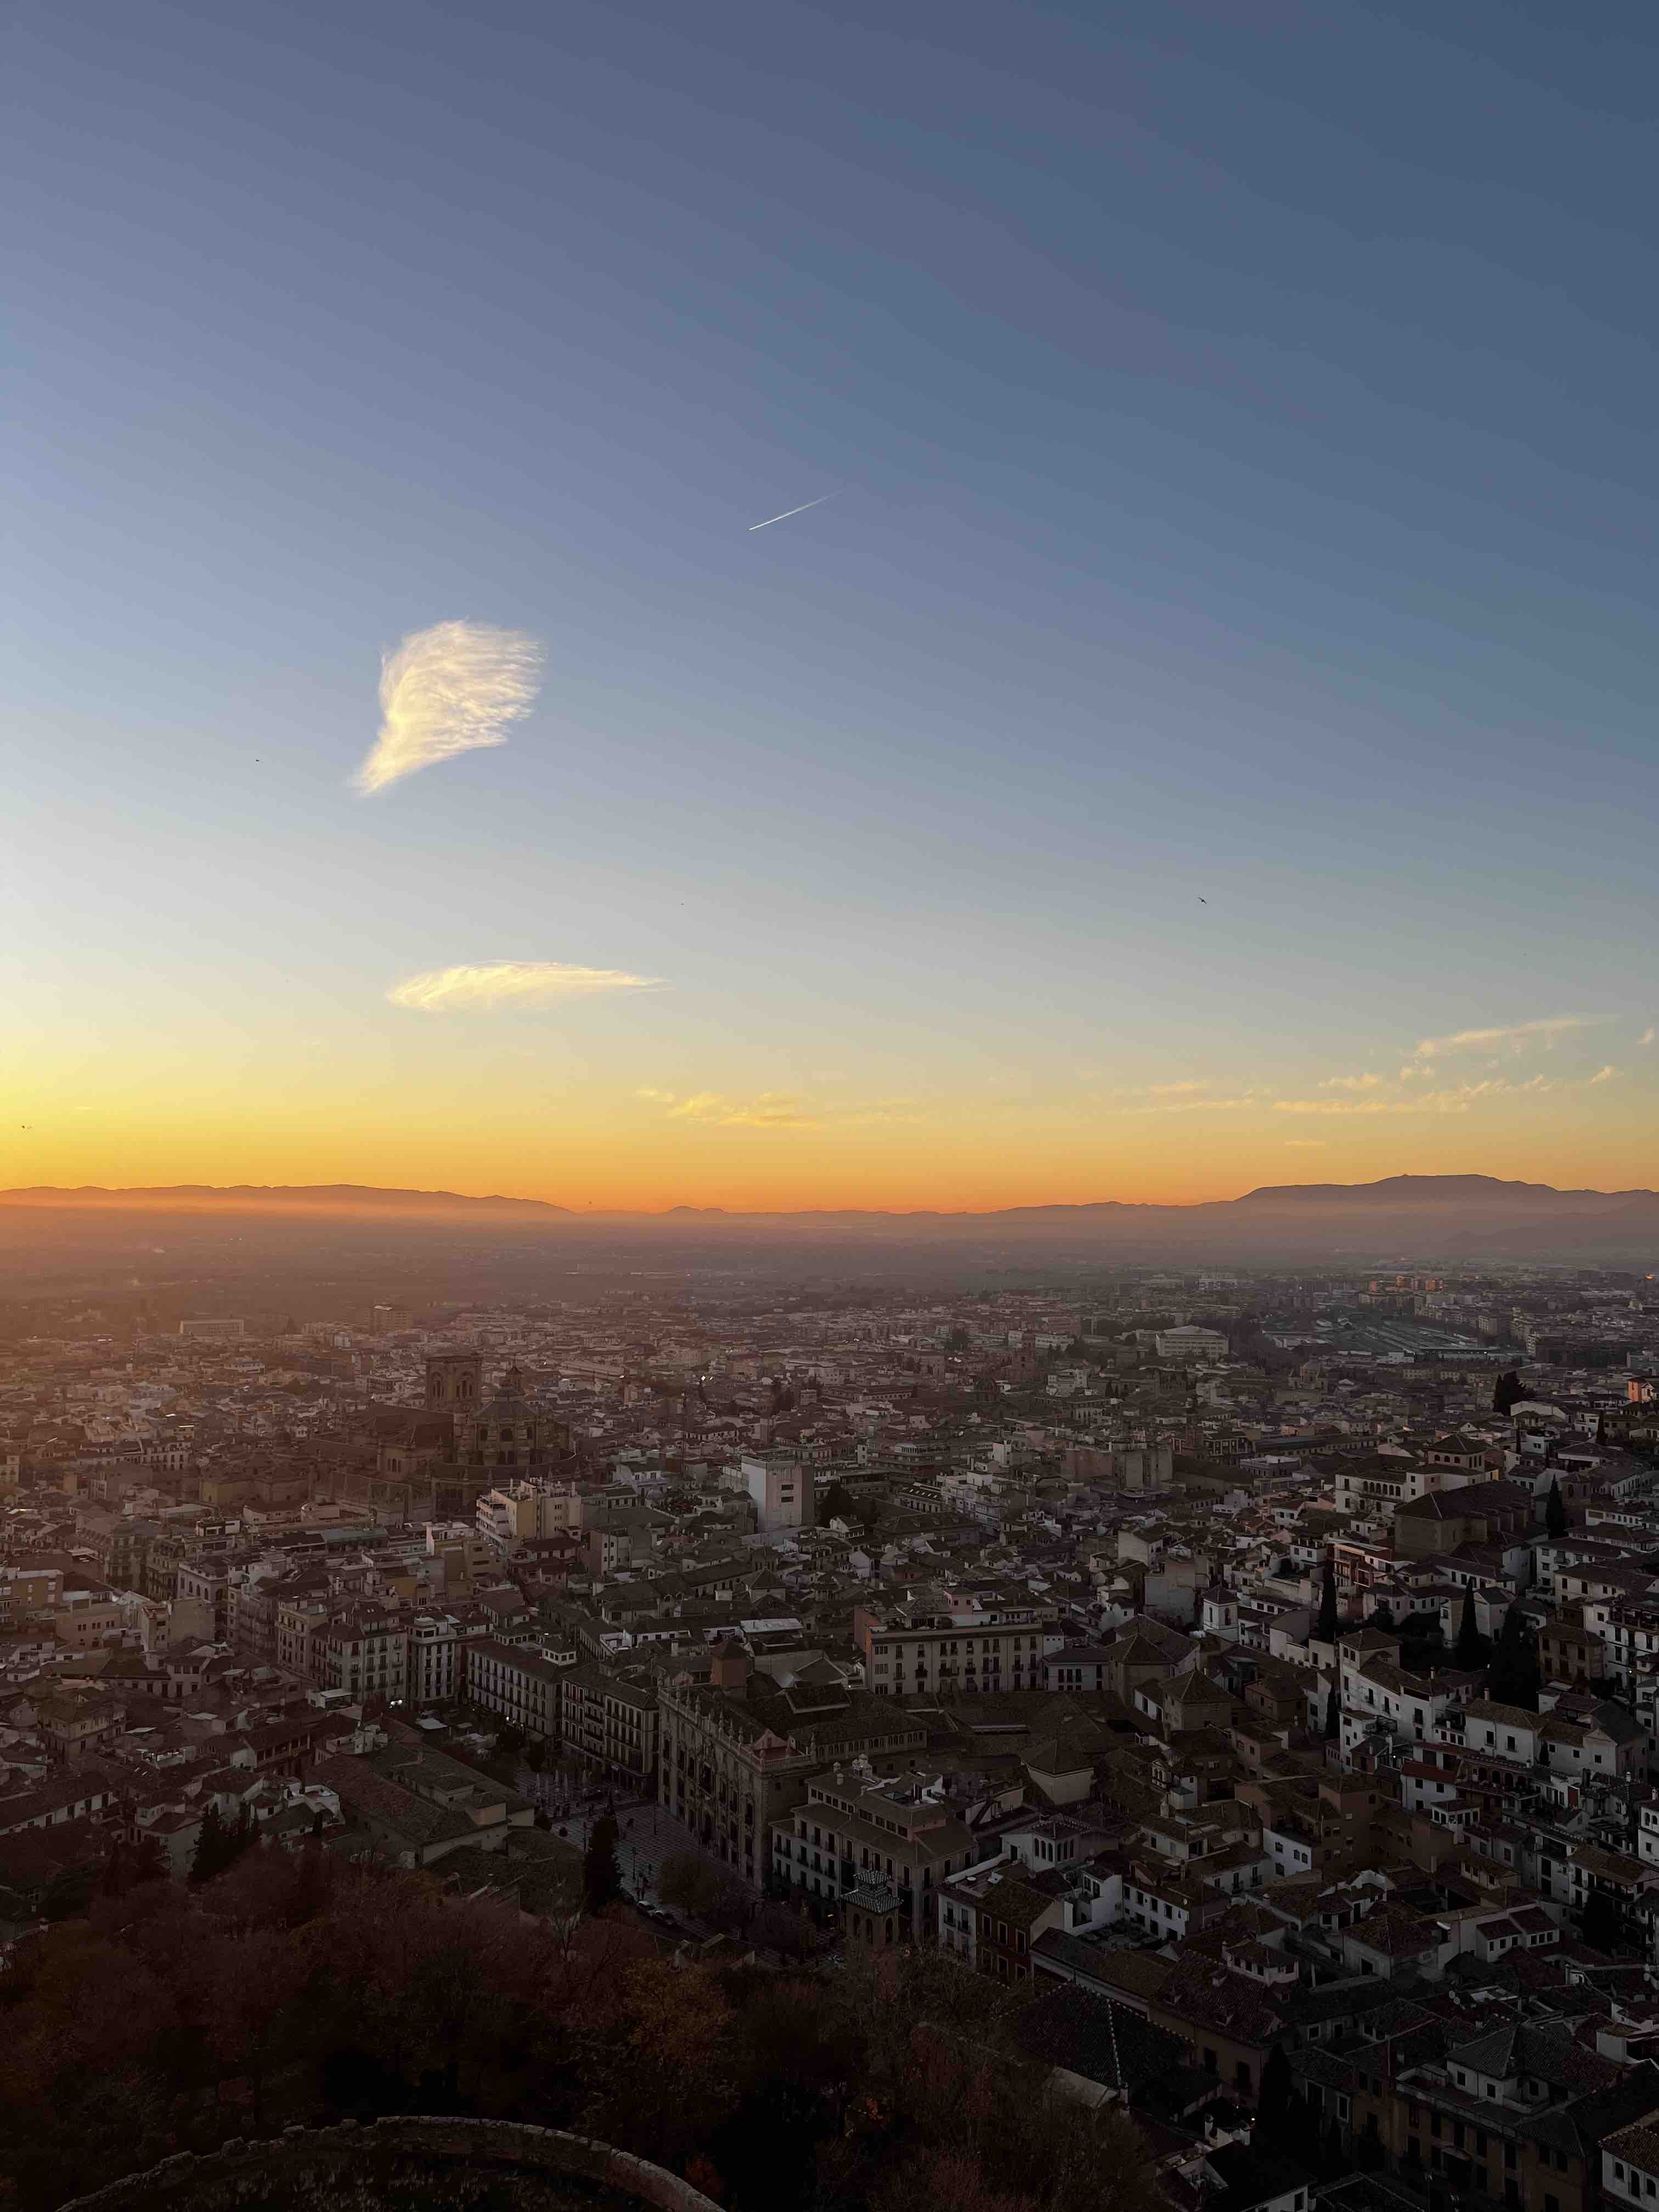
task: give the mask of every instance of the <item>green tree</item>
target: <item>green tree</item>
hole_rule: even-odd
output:
[[[1537,1711],[1540,1676],[1534,1635],[1517,1600],[1507,1609],[1488,1675],[1487,1695],[1495,1700],[1532,1711]]]
[[[1334,1679],[1328,1690],[1325,1705],[1323,1733],[1326,1740],[1335,1741],[1340,1734],[1340,1706],[1336,1682]]]
[[[1492,1403],[1493,1411],[1500,1415],[1508,1413],[1513,1406],[1528,1395],[1517,1371],[1511,1370],[1499,1376],[1495,1385]]]
[[[1391,1607],[1386,1599],[1378,1603],[1370,1617],[1369,1625],[1372,1627],[1384,1632],[1394,1632],[1395,1626]]]
[[[1334,1643],[1338,1624],[1337,1600],[1334,1562],[1328,1556],[1325,1562],[1321,1599],[1315,1632],[1318,1640],[1327,1643]]]
[[[714,1866],[698,1854],[688,1851],[673,1854],[661,1862],[656,1886],[660,1902],[700,1919],[710,1916],[720,1899],[720,1881]]]
[[[210,1800],[201,1822],[189,1876],[191,1883],[198,1886],[210,1880],[228,1863],[225,1830],[215,1801]]]
[[[1622,1929],[1617,1909],[1609,1895],[1598,1888],[1591,1893],[1581,1917],[1580,1929],[1582,1939],[1588,1947],[1604,1953],[1616,1952],[1622,1948]]]
[[[1252,2148],[1279,2154],[1295,2154],[1305,2118],[1283,2046],[1276,2042],[1271,2048],[1263,2066],[1252,2136]]]
[[[1481,1665],[1486,1656],[1486,1640],[1480,1632],[1477,1623],[1474,1595],[1472,1583],[1466,1583],[1454,1654],[1455,1667],[1471,1672]]]
[[[1553,1474],[1546,1502],[1545,1523],[1547,1534],[1553,1539],[1559,1539],[1566,1534],[1569,1524],[1567,1511],[1561,1496],[1558,1479]]]
[[[607,1814],[596,1821],[590,1833],[584,1861],[584,1893],[588,1912],[596,1915],[621,1894],[623,1886],[617,1850],[617,1824]]]

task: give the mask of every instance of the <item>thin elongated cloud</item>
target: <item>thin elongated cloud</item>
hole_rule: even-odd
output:
[[[727,1127],[804,1127],[818,1126],[823,1117],[794,1093],[763,1092],[751,1101],[736,1098],[707,1091],[684,1096],[649,1085],[636,1090],[636,1097],[664,1106],[670,1118]]]
[[[1334,1089],[1358,1091],[1369,1091],[1379,1087],[1382,1079],[1375,1073],[1366,1072],[1362,1073],[1337,1075],[1321,1079],[1320,1089]]]
[[[706,1091],[684,1095],[653,1085],[639,1087],[634,1094],[639,1100],[662,1107],[669,1119],[725,1127],[781,1128],[814,1128],[830,1125],[851,1127],[893,1123],[915,1124],[927,1118],[923,1100],[904,1096],[849,1102],[826,1106],[793,1092],[769,1091],[747,1098]]]
[[[1498,1076],[1441,1090],[1413,1092],[1400,1097],[1323,1098],[1278,1100],[1273,1104],[1275,1112],[1306,1116],[1365,1116],[1464,1113],[1480,1100],[1547,1091],[1557,1087],[1542,1076],[1535,1076],[1520,1084]]]
[[[1511,1043],[1519,1045],[1534,1039],[1549,1043],[1563,1034],[1595,1024],[1606,1017],[1567,1016],[1534,1019],[1514,1024],[1470,1029],[1443,1036],[1421,1039],[1414,1049],[1418,1060],[1430,1060],[1449,1052]]]
[[[549,961],[503,961],[474,965],[463,964],[414,975],[392,986],[386,994],[390,1003],[404,1008],[427,1012],[545,1005],[567,999],[657,988],[662,979]]]
[[[356,773],[355,786],[363,794],[374,793],[408,775],[466,751],[504,744],[510,726],[528,714],[538,695],[543,651],[538,641],[526,633],[455,619],[407,635],[395,652],[383,657],[380,690],[382,720],[376,744]]]

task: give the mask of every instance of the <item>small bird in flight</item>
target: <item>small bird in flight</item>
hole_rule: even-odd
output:
[[[775,523],[806,511],[838,495],[837,492],[832,492],[752,526],[748,526],[750,532],[769,526]]]

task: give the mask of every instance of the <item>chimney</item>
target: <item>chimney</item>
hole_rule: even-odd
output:
[[[710,1679],[712,1687],[738,1698],[746,1698],[750,1668],[749,1653],[734,1638],[716,1646],[712,1659]]]

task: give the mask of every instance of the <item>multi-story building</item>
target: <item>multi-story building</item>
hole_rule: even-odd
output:
[[[459,1694],[464,1686],[462,1660],[464,1637],[459,1621],[447,1614],[419,1614],[411,1620],[409,1630],[409,1694],[412,1702],[418,1705],[447,1702]]]
[[[744,1487],[755,1507],[757,1529],[766,1534],[815,1526],[815,1479],[812,1470],[797,1457],[770,1452],[763,1457],[747,1456],[741,1462]]]
[[[1462,1464],[1429,1464],[1407,1453],[1385,1452],[1340,1463],[1336,1477],[1336,1504],[1338,1510],[1352,1515],[1391,1516],[1398,1505],[1412,1503],[1425,1496],[1462,1487],[1477,1479],[1476,1474]]]
[[[927,1728],[908,1714],[850,1690],[827,1670],[814,1670],[781,1687],[750,1668],[749,1654],[730,1641],[717,1649],[708,1685],[665,1677],[658,1691],[661,1729],[658,1791],[660,1802],[693,1828],[702,1841],[757,1888],[776,1873],[772,1838],[775,1825],[804,1798],[808,1780],[838,1759],[849,1762],[860,1756],[890,1767],[927,1748]]]
[[[1469,1543],[1523,1547],[1539,1516],[1534,1493],[1526,1484],[1504,1479],[1487,1481],[1464,1482],[1428,1492],[1395,1505],[1392,1527],[1395,1548],[1401,1556],[1413,1559],[1443,1555]]]
[[[72,1590],[62,1595],[53,1615],[54,1631],[58,1642],[76,1650],[96,1649],[108,1637],[119,1634],[128,1620],[127,1607],[112,1592]]]
[[[461,1650],[465,1693],[470,1702],[539,1741],[556,1743],[562,1734],[561,1684],[568,1668],[527,1650],[489,1637],[466,1638]]]
[[[183,1632],[199,1632],[204,1640],[228,1644],[231,1581],[229,1564],[222,1555],[208,1554],[193,1559],[183,1559],[179,1562],[173,1600],[174,1617]]]
[[[325,1597],[313,1589],[278,1596],[276,1620],[276,1664],[310,1682],[317,1676],[317,1638],[329,1625],[330,1607]]]
[[[324,1686],[344,1692],[358,1700],[378,1696],[396,1705],[405,1701],[408,1692],[408,1631],[401,1619],[368,1606],[337,1613],[315,1641],[317,1672]]]
[[[659,1741],[658,1692],[652,1683],[629,1680],[586,1659],[554,1662],[528,1649],[492,1638],[473,1637],[464,1644],[465,1692],[471,1701],[531,1735],[553,1743],[618,1786],[648,1793],[655,1785]]]
[[[904,1920],[915,1936],[933,1928],[937,1891],[951,1875],[972,1865],[978,1856],[973,1837],[949,1805],[935,1796],[904,1792],[843,1767],[808,1778],[803,1800],[784,1818],[771,1824],[772,1870],[775,1880],[833,1903],[854,1889],[884,1882],[896,1888]]]
[[[522,1480],[488,1488],[477,1498],[476,1511],[477,1529],[497,1552],[509,1551],[521,1543],[583,1528],[583,1497],[574,1483],[548,1483]]]
[[[658,1692],[654,1683],[629,1681],[583,1658],[563,1670],[561,1688],[561,1733],[565,1749],[617,1784],[646,1793],[654,1789],[657,1771],[660,1729]]]
[[[1064,1648],[1054,1606],[1037,1601],[958,1604],[934,1601],[892,1607],[879,1614],[861,1606],[854,1610],[854,1638],[865,1657],[866,1684],[875,1694],[898,1697],[914,1692],[934,1692],[942,1697],[1042,1686],[1044,1659]]]

